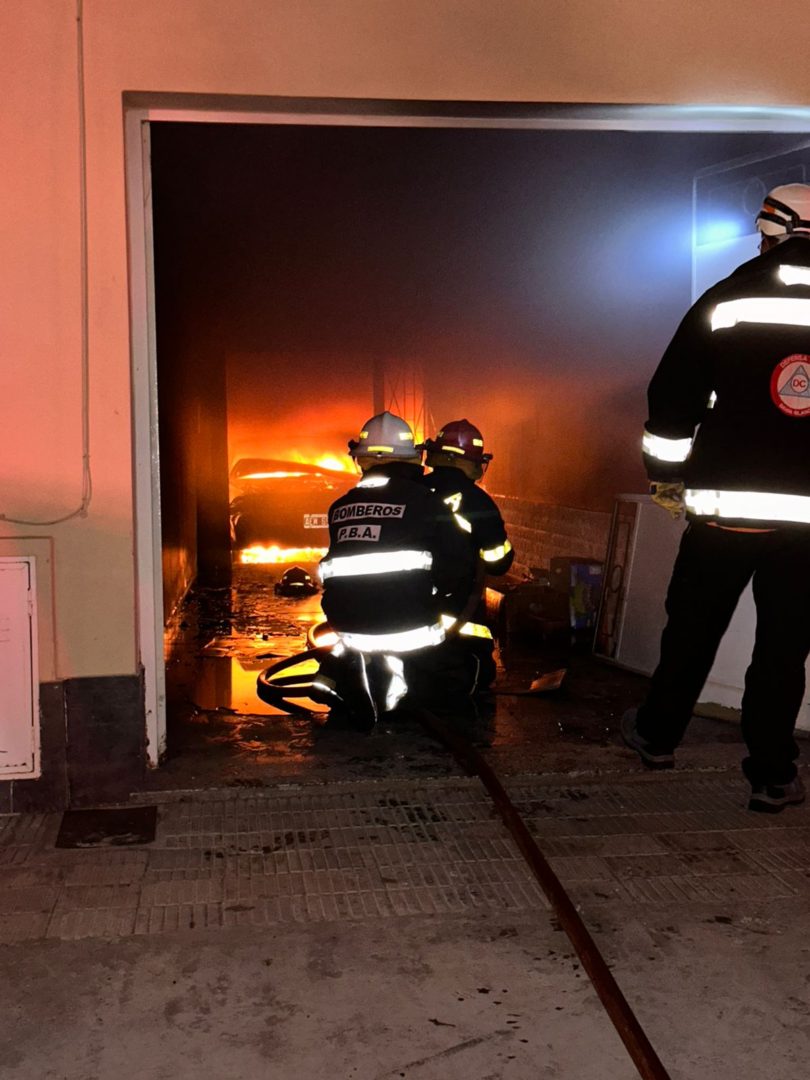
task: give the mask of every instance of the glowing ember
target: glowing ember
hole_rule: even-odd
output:
[[[243,549],[239,553],[239,561],[243,564],[279,564],[303,562],[317,562],[326,555],[327,549],[323,547],[305,547],[283,548],[276,545],[265,546],[261,545],[254,545]]]

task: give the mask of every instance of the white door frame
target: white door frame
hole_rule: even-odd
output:
[[[509,103],[370,101],[361,99],[284,99],[187,94],[125,93],[124,112],[129,259],[130,331],[132,361],[138,651],[144,672],[147,746],[149,764],[157,767],[166,747],[165,671],[163,649],[162,548],[160,506],[153,239],[149,124],[154,121],[331,126],[411,127],[542,130],[667,131],[673,132],[806,133],[810,130],[810,107],[785,107],[622,105],[542,105]]]
[[[157,351],[156,346],[150,136],[149,116],[144,109],[125,110],[125,138],[129,272],[133,447],[134,461],[135,559],[137,648],[144,679],[146,741],[148,763],[156,768],[166,750],[165,668],[163,650],[163,625],[162,543],[158,425]]]

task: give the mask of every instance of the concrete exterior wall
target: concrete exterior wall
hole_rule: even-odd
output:
[[[0,318],[3,342],[0,425],[6,435],[0,484],[0,533],[21,555],[49,536],[53,552],[53,646],[56,678],[134,674],[138,666],[134,545],[131,371],[122,94],[126,91],[495,101],[804,104],[809,98],[803,36],[784,32],[806,21],[804,0],[782,0],[776,17],[763,18],[762,4],[747,0],[676,4],[655,0],[576,0],[554,5],[525,0],[263,0],[137,0],[83,0],[87,131],[89,415],[94,494],[88,514],[57,525],[14,524],[8,519],[51,520],[77,508],[81,492],[81,310],[78,103],[75,0],[28,0],[1,5],[0,22],[3,62],[0,66],[0,138],[5,163],[0,176]]]
[[[513,572],[522,573],[533,567],[548,570],[551,557],[580,557],[601,561],[605,561],[611,518],[611,513],[540,504],[507,496],[495,496],[516,554]]]

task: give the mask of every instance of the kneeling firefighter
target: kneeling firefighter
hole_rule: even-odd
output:
[[[435,438],[426,440],[424,447],[427,452],[426,463],[432,470],[422,482],[438,495],[453,514],[456,522],[467,538],[470,555],[470,573],[460,589],[449,597],[445,612],[446,620],[459,620],[458,635],[478,665],[475,690],[485,691],[495,679],[494,646],[492,632],[486,624],[484,593],[486,575],[499,576],[506,574],[512,565],[514,554],[502,517],[495,502],[479,485],[493,454],[485,452],[481,431],[465,418],[445,424]]]
[[[314,684],[333,708],[333,717],[344,716],[360,726],[372,726],[381,713],[393,711],[407,695],[409,703],[434,705],[437,699],[471,692],[470,671],[441,618],[449,597],[456,594],[471,571],[467,542],[442,500],[422,484],[422,451],[415,446],[413,432],[404,420],[386,411],[370,419],[349,449],[364,475],[355,488],[338,499],[329,509],[330,546],[319,567],[323,588],[322,608],[339,641],[324,660]]]

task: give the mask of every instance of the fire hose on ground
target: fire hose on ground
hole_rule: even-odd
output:
[[[667,1072],[613,976],[597,945],[564,887],[536,843],[527,826],[494,771],[476,749],[428,710],[419,710],[416,714],[426,730],[450,750],[463,768],[480,779],[573,946],[602,1004],[643,1080],[671,1080]],[[313,674],[281,675],[283,671],[314,661],[318,662],[330,652],[331,645],[317,644],[320,625],[309,630],[308,641],[312,647],[306,651],[278,661],[259,675],[257,689],[262,700],[292,714],[306,714],[312,711],[297,703],[311,696]]]

